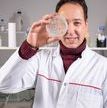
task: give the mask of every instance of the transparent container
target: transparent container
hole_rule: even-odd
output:
[[[97,47],[106,47],[106,37],[104,33],[105,27],[106,26],[99,26],[98,28],[97,41]]]
[[[2,38],[0,34],[0,48],[2,45]]]
[[[2,20],[1,18],[0,23],[0,31],[3,32],[6,30],[6,26],[3,18]]]
[[[46,29],[50,36],[61,36],[65,35],[66,31],[67,33],[68,26],[67,22],[64,16],[58,14],[57,16],[56,14],[55,18],[54,16],[48,25],[46,25]]]
[[[16,16],[16,22],[15,20],[16,24],[16,31],[23,31],[23,19],[22,12],[21,11],[17,11]]]

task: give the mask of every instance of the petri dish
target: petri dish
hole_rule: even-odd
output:
[[[66,34],[68,27],[67,21],[66,20],[64,16],[62,15],[58,15],[60,14],[57,15],[51,19],[50,23],[47,25],[46,24],[46,29],[49,35],[52,36],[64,36]]]

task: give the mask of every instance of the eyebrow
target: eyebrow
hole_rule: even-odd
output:
[[[81,21],[82,19],[77,18],[79,19],[75,19],[73,20],[77,20]]]
[[[82,19],[76,18],[71,21],[82,21]],[[67,22],[71,22],[68,18],[67,20],[66,18]]]

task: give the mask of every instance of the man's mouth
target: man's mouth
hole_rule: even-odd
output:
[[[65,36],[65,39],[76,39],[80,37],[77,36]]]

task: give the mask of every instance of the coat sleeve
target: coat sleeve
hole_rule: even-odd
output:
[[[106,74],[105,79],[103,85],[103,108],[107,108],[107,76]],[[106,72],[107,74],[107,71]]]
[[[15,93],[28,89],[33,88],[36,82],[37,73],[38,67],[38,58],[37,54],[31,57],[30,59],[26,60],[23,59],[19,56],[18,51],[18,49],[7,61],[1,68],[0,71],[0,92],[7,93]]]

